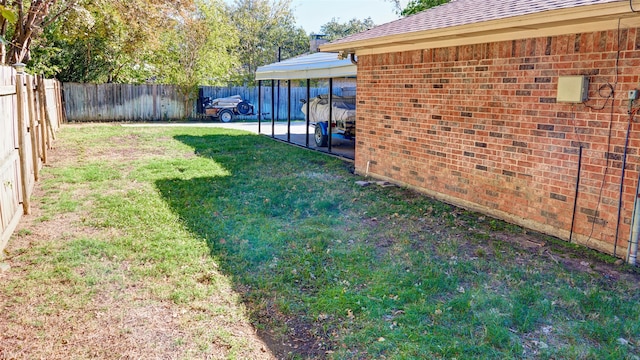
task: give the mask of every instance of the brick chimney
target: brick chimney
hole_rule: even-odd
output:
[[[311,34],[310,37],[310,53],[315,53],[320,51],[319,46],[323,44],[328,42],[329,41],[325,38],[326,36],[327,35],[319,34]]]

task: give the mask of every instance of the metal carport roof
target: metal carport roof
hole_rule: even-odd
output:
[[[285,80],[308,79],[348,77],[355,77],[357,72],[357,66],[348,59],[340,60],[337,53],[319,52],[305,55],[266,65],[257,68],[255,80]]]

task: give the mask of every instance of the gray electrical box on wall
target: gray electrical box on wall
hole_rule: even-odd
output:
[[[586,101],[588,98],[588,91],[589,81],[587,76],[560,76],[558,79],[557,95],[556,100],[557,102],[580,103]]]

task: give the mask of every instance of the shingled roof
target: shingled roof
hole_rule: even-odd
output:
[[[531,18],[534,14],[540,23],[544,23],[547,14],[564,14],[568,22],[576,23],[575,16],[590,17],[597,21],[602,16],[611,16],[610,11],[585,13],[585,9],[593,9],[599,5],[603,8],[616,7],[627,12],[626,16],[639,16],[632,13],[629,0],[458,0],[454,0],[449,3],[441,5],[411,16],[378,26],[366,31],[337,40],[321,47],[322,51],[334,51],[344,49],[348,50],[357,48],[363,44],[370,45],[372,41],[379,45],[386,40],[396,41],[401,37],[409,39],[424,36],[430,37],[429,33],[442,33],[454,28],[464,28],[471,32],[487,24],[508,24],[510,28],[526,30],[525,26],[529,26],[530,30],[538,30],[530,23],[523,23],[519,28],[517,22],[523,18]],[[549,18],[549,22],[553,21],[560,25],[562,18]],[[638,3],[636,7],[640,8],[640,2],[632,1]]]

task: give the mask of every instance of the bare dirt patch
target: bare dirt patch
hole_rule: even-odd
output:
[[[215,315],[205,306],[200,307],[182,306],[159,298],[153,294],[152,284],[140,284],[127,278],[127,265],[105,259],[102,267],[116,273],[102,288],[96,293],[87,292],[73,282],[64,280],[20,287],[0,294],[0,359],[42,358],[53,359],[84,358],[118,359],[127,358],[167,359],[178,358],[202,358],[225,359],[236,353],[238,358],[257,359],[274,359],[275,357],[246,318],[239,304],[227,301],[228,293],[208,299],[207,303],[221,303],[231,309]],[[68,216],[42,221],[37,220],[39,209],[34,206],[34,214],[24,218],[17,232],[22,235],[15,236],[10,243],[5,261],[11,265],[11,269],[0,275],[0,283],[31,283],[38,280],[28,279],[45,265],[33,261],[33,252],[40,252],[49,245],[53,257],[56,248],[62,246],[65,241],[82,237],[111,236],[108,229],[104,234],[97,228],[79,226],[76,221]],[[82,277],[83,268],[73,269]],[[233,292],[227,287],[223,292]]]
[[[122,235],[112,228],[101,228],[88,225],[81,212],[62,213],[51,217],[44,215],[39,203],[35,200],[32,204],[32,215],[24,216],[6,250],[3,262],[12,266],[9,270],[0,274],[0,353],[0,359],[28,359],[35,358],[58,359],[83,358],[118,359],[167,359],[190,358],[225,359],[276,359],[275,355],[257,333],[230,284],[213,281],[202,286],[215,286],[217,290],[199,303],[183,303],[167,300],[161,289],[171,289],[170,279],[159,277],[142,277],[133,271],[125,259],[98,257],[94,263],[73,266],[46,260],[55,258],[70,243],[79,239],[95,239],[107,242]],[[119,150],[115,152],[91,154],[79,150],[62,152],[60,146],[50,152],[49,166],[83,160],[116,155],[123,161],[129,161],[149,154],[145,152]],[[44,195],[39,183],[35,190],[34,199],[41,199]],[[124,147],[135,144],[136,139],[122,139]],[[99,286],[86,286],[87,282],[96,282]]]
[[[640,287],[640,272],[634,269],[630,269],[622,266],[622,259],[615,262],[606,262],[596,258],[596,252],[585,248],[570,249],[553,242],[546,241],[542,235],[534,233],[530,233],[516,234],[504,232],[496,232],[491,234],[495,240],[507,242],[528,252],[534,256],[538,256],[549,259],[554,262],[561,264],[569,270],[587,273],[609,281],[625,280]]]

